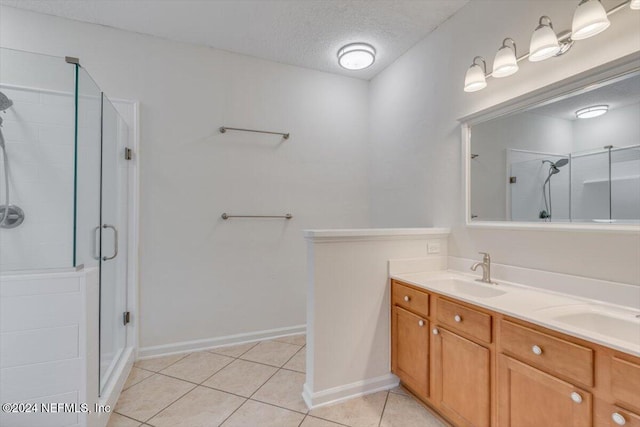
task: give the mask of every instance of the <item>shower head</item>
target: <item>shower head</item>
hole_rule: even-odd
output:
[[[554,174],[559,172],[558,168],[562,167],[568,164],[569,160],[565,158],[563,158],[554,163],[554,162],[547,160],[543,160],[542,163],[549,163],[551,169]]]
[[[5,111],[13,105],[13,101],[7,97],[4,93],[0,92],[0,111]]]

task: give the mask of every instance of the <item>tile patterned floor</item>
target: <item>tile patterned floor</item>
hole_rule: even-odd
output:
[[[134,365],[107,427],[138,427],[142,426],[165,427],[354,427],[447,427],[401,388],[376,393],[342,403],[309,411],[301,398],[301,392],[305,377],[305,335],[297,335],[272,340],[139,361]]]

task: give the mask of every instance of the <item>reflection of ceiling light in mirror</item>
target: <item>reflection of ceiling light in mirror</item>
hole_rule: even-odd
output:
[[[605,30],[610,26],[610,22],[607,16],[607,12],[602,5],[599,0],[582,0],[576,9],[574,13],[572,24],[572,33],[571,38],[574,40],[582,40],[596,35]]]
[[[597,105],[595,106],[587,107],[576,111],[576,117],[581,119],[592,118],[597,117],[603,115],[608,112],[609,106],[607,105]]]
[[[640,10],[640,0],[632,0],[630,3],[630,8],[634,10]]]
[[[365,43],[353,43],[342,47],[338,52],[339,65],[344,68],[350,70],[359,70],[364,69],[372,65],[375,60],[376,51],[374,47]]]

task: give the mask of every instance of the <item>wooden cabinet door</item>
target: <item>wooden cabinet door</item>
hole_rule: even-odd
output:
[[[592,406],[592,398],[591,394],[551,375],[547,374],[519,361],[500,354],[498,361],[498,426],[503,427],[589,427],[593,425]]]
[[[393,318],[392,343],[392,370],[401,380],[407,386],[422,397],[428,397],[429,392],[428,388],[429,380],[428,368],[429,364],[429,325],[427,320],[397,306],[394,306],[392,314]]]
[[[491,423],[491,353],[489,349],[470,341],[442,328],[435,328],[432,333],[434,338],[433,347],[434,368],[432,373],[435,387],[433,394],[439,408],[459,426],[488,427]]]

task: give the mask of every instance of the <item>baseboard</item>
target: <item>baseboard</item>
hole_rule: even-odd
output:
[[[379,377],[364,380],[316,392],[312,392],[309,388],[307,383],[304,383],[302,397],[309,409],[315,409],[320,407],[345,401],[353,398],[362,396],[380,391],[387,390],[396,387],[399,383],[399,378],[390,373]]]
[[[298,325],[296,326],[266,330],[197,340],[180,342],[156,346],[143,347],[138,350],[138,360],[202,350],[218,347],[248,343],[292,335],[296,335],[306,333],[306,325]]]

